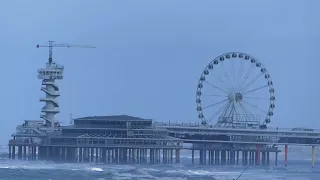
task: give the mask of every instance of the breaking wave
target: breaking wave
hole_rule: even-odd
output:
[[[227,166],[223,167],[215,166],[186,165],[182,164],[178,165],[115,165],[93,164],[55,163],[44,161],[23,161],[3,159],[0,162],[0,174],[7,174],[8,179],[25,179],[23,178],[27,173],[30,180],[32,176],[36,177],[40,175],[39,179],[75,179],[79,180],[86,179],[90,179],[101,180],[106,179],[119,180],[123,179],[138,180],[164,180],[168,179],[183,180],[191,180],[196,179],[207,180],[228,180],[237,177],[245,167],[239,166]],[[316,169],[308,168],[304,165],[295,165],[287,168],[283,167],[251,167],[242,175],[244,179],[253,180],[259,179],[264,180],[291,179],[295,180],[304,179],[312,179],[312,177],[309,178],[304,178],[314,175],[315,179],[320,173],[320,169]]]

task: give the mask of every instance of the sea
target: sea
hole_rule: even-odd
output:
[[[221,166],[191,165],[191,153],[188,151],[182,151],[181,163],[172,165],[119,165],[109,164],[63,163],[55,163],[47,161],[30,161],[8,160],[8,150],[7,146],[0,146],[0,180],[230,180],[234,179],[243,180],[320,180],[320,165],[316,165],[320,159],[320,155],[316,157],[315,167],[312,169],[311,158],[311,147],[289,147],[288,166],[284,168],[284,160],[283,153],[279,154],[278,167],[273,164],[267,167],[249,167],[245,170],[246,166]]]

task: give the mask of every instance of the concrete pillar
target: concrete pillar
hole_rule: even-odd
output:
[[[235,165],[236,163],[236,152],[233,150],[231,150],[231,165]]]
[[[205,148],[203,151],[203,163],[204,165],[208,163],[206,162],[207,160],[207,152]]]
[[[18,146],[18,159],[21,160],[22,158],[22,146]]]
[[[162,149],[158,149],[158,161],[159,165],[161,162],[161,154],[160,150]]]
[[[85,147],[87,148],[83,148],[83,162],[89,162],[89,148]]]
[[[239,165],[239,151],[237,149],[236,154],[236,165]]]
[[[312,146],[312,168],[314,168],[315,160],[315,146]]]
[[[176,163],[180,163],[180,149],[177,149],[175,150],[176,154]]]
[[[27,147],[25,146],[23,146],[23,159],[26,160],[27,156]]]
[[[114,160],[115,158],[115,163],[119,163],[119,155],[118,157],[119,153],[119,152],[118,148],[116,148],[114,149],[115,155]]]
[[[262,165],[265,166],[266,164],[266,152],[262,152]]]
[[[13,145],[12,148],[12,159],[15,159],[15,155],[16,151],[15,153],[16,146]]]
[[[275,166],[278,166],[278,152],[275,152]]]
[[[226,157],[227,159],[226,154],[227,154],[225,150],[224,150],[222,151],[221,152],[221,165],[226,165]]]
[[[7,158],[11,159],[12,157],[12,147],[13,146],[9,145],[9,157]]]
[[[79,158],[79,161],[80,163],[83,162],[83,149],[81,146],[79,149],[79,156],[78,154]]]
[[[141,156],[140,149],[135,150],[137,151],[136,157],[138,165],[139,163],[140,165],[141,160],[140,157],[141,159],[140,154]]]
[[[89,151],[90,160],[88,161],[93,162],[94,162],[94,148],[91,148],[89,149],[90,153]]]
[[[261,150],[261,146],[259,143],[257,146],[257,161],[256,162],[257,166],[260,166],[260,156]]]
[[[214,154],[212,150],[209,150],[209,165],[213,165],[213,158],[214,160],[213,156]]]
[[[203,163],[203,150],[199,150],[199,164],[202,165]]]
[[[140,163],[139,157],[140,159],[140,155],[139,152],[140,154],[140,149],[135,149],[136,153],[135,151],[135,163]]]
[[[148,150],[150,151],[149,155],[150,154],[149,158],[150,158],[149,162],[150,160],[150,164],[153,164],[153,149]]]
[[[101,156],[101,162],[106,163],[107,162],[106,155],[106,148],[100,148]]]
[[[99,148],[95,148],[94,157],[95,155],[95,162],[98,163],[99,161],[98,162],[99,156]]]
[[[285,167],[287,167],[288,163],[288,145],[285,145]]]
[[[249,151],[245,151],[245,165],[246,167],[249,163]]]
[[[220,152],[221,151],[217,150],[215,152],[216,157],[215,155],[215,163],[216,165],[220,165],[221,163],[220,156]]]
[[[227,163],[226,164],[230,165],[231,163],[231,151],[229,150],[225,151],[227,152]]]
[[[36,157],[36,147],[34,146],[32,146],[32,160],[35,160],[36,159],[35,155]]]

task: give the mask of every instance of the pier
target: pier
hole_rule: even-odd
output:
[[[92,163],[140,164],[165,164],[180,163],[180,151],[183,149],[189,151],[192,155],[191,160],[193,164],[210,165],[247,165],[258,166],[279,165],[278,158],[279,146],[285,146],[285,161],[280,164],[288,165],[288,146],[293,145],[310,146],[312,157],[312,166],[314,166],[315,147],[320,145],[320,130],[308,131],[296,131],[288,129],[239,129],[229,128],[206,127],[199,125],[155,123],[150,120],[124,115],[117,116],[106,116],[86,117],[74,119],[74,125],[58,127],[59,129],[46,135],[41,133],[41,124],[37,123],[39,121],[25,121],[24,124],[17,127],[17,131],[9,142],[9,159],[32,160],[48,160],[57,162]],[[275,153],[273,154],[275,164],[270,164],[270,153]],[[190,147],[183,147],[184,142],[192,145]]]
[[[227,53],[217,57],[209,63],[202,73],[199,80],[196,93],[196,109],[198,113],[199,123],[190,124],[182,123],[161,123],[148,119],[126,115],[98,116],[91,116],[72,119],[72,125],[63,126],[55,119],[55,115],[60,112],[59,105],[57,99],[60,95],[59,87],[55,81],[63,79],[64,67],[52,61],[52,48],[62,46],[49,40],[49,46],[40,46],[49,48],[49,61],[44,68],[38,69],[38,78],[42,80],[41,90],[47,95],[39,100],[46,103],[41,110],[40,120],[25,120],[22,125],[18,125],[15,132],[9,142],[9,159],[30,160],[45,160],[57,162],[90,163],[139,164],[172,164],[181,162],[181,150],[189,151],[192,156],[191,163],[205,165],[244,165],[261,166],[278,165],[279,146],[284,146],[284,166],[288,165],[289,154],[288,147],[294,145],[307,146],[311,147],[311,164],[314,168],[315,160],[315,147],[320,146],[320,130],[309,128],[296,128],[286,129],[269,126],[275,105],[275,91],[270,75],[261,62],[248,54],[235,52]],[[256,68],[258,74],[250,82],[248,73],[243,77],[239,70],[237,76],[244,78],[237,81],[232,87],[221,88],[206,81],[208,77],[221,64],[230,59],[238,59],[249,64],[249,72]],[[214,90],[205,91],[206,83],[216,91],[221,91],[224,95],[208,94],[213,97],[218,96],[225,98],[220,101],[213,98],[206,99],[205,93],[210,93]],[[250,104],[249,99],[267,99],[266,112],[256,105]],[[249,96],[246,95],[261,89],[265,89],[266,98]],[[248,88],[261,76],[263,85],[257,88]],[[221,106],[216,109],[206,110],[220,104]],[[229,77],[228,74],[223,74],[225,78]],[[224,79],[219,82],[223,82],[229,79]],[[210,121],[217,120],[215,124]],[[62,47],[68,47],[65,43]],[[269,163],[272,159],[274,164]],[[186,143],[192,145],[187,147]],[[210,104],[206,104],[207,99]]]
[[[58,128],[62,130],[52,132],[46,136],[41,135],[41,126],[33,125],[29,125],[30,121],[26,121],[22,126],[22,129],[12,136],[15,137],[9,143],[9,157],[15,160],[17,152],[18,159],[45,160],[68,162],[83,162],[126,163],[137,163],[142,164],[149,163],[153,164],[164,163],[180,163],[180,151],[182,148],[183,140],[168,135],[168,131],[156,128],[152,126],[152,120],[143,119],[135,117],[123,115],[118,116],[107,116],[87,117],[74,119],[74,125],[62,127]]]

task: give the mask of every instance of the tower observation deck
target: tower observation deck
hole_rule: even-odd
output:
[[[43,98],[40,98],[40,101],[45,102],[45,106],[42,108],[40,117],[45,120],[45,126],[54,128],[58,125],[58,121],[56,121],[55,116],[56,114],[60,112],[58,100],[57,99],[60,95],[59,87],[58,86],[55,81],[63,79],[64,67],[64,66],[57,64],[54,62],[48,63],[50,62],[46,63],[46,67],[38,70],[38,79],[42,79],[42,83],[43,87],[41,87],[41,90],[47,95]]]

